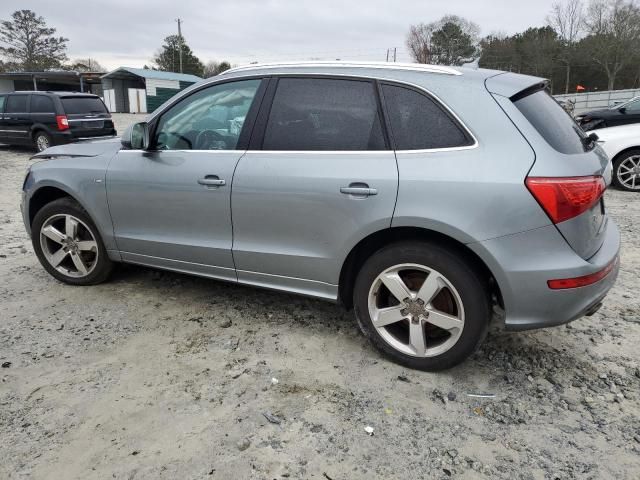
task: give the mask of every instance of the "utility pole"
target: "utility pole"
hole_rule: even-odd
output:
[[[394,64],[396,62],[397,52],[397,47],[394,47],[393,60]]]
[[[179,52],[179,69],[180,73],[183,73],[183,69],[182,50],[182,45],[183,41],[181,31],[181,26],[182,20],[179,18],[177,18],[176,21],[178,25],[178,30],[179,44],[178,48]]]
[[[390,61],[389,60],[389,48],[387,48],[386,55],[386,62]]]

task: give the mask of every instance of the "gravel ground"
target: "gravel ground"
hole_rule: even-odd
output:
[[[611,190],[606,197],[609,212],[623,231],[622,267],[618,282],[597,314],[558,328],[525,333],[492,333],[480,351],[462,366],[436,375],[401,368],[380,357],[359,333],[351,314],[330,303],[130,266],[121,266],[109,283],[89,288],[66,286],[52,279],[38,264],[22,225],[18,206],[21,184],[31,151],[0,146],[0,401],[0,478],[94,479],[253,478],[368,479],[375,478],[640,479],[640,363],[637,356],[640,339],[640,196]],[[132,116],[117,116],[121,128]]]

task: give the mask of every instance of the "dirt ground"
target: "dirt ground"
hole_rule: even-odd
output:
[[[382,478],[531,479],[640,479],[640,277],[640,195],[612,190],[606,194],[607,208],[622,231],[623,247],[619,280],[597,314],[562,327],[525,333],[491,333],[481,350],[461,367],[434,375],[402,368],[382,358],[361,336],[351,314],[330,303],[132,266],[121,266],[107,284],[88,288],[66,286],[54,280],[39,265],[23,227],[19,211],[20,188],[31,151],[0,146],[0,390],[0,478],[69,479],[308,479],[333,480]],[[131,116],[118,116],[121,130]]]

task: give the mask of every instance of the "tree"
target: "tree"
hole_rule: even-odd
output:
[[[607,76],[609,91],[614,88],[617,76],[625,67],[638,61],[640,46],[640,9],[631,1],[627,2],[623,0],[592,0],[589,6],[585,24],[590,35],[584,39],[583,43],[591,54],[591,58],[603,69]]]
[[[0,53],[7,58],[20,70],[31,71],[60,68],[62,64],[67,58],[65,51],[67,38],[55,36],[56,29],[48,27],[43,17],[30,10],[17,10],[12,15],[12,20],[5,20],[0,23]]]
[[[435,64],[452,65],[460,65],[472,61],[477,51],[476,47],[470,35],[463,32],[461,28],[456,24],[451,22],[447,22],[439,29],[433,32],[432,37],[432,59]]]
[[[231,67],[230,63],[227,61],[215,62],[217,61],[210,61],[205,65],[203,74],[204,78],[208,78],[219,74],[225,71],[230,69]]]
[[[199,76],[202,76],[204,71],[204,65],[185,42],[183,37],[176,35],[170,35],[164,39],[164,43],[160,50],[152,60],[158,70],[176,72],[180,72],[180,50],[182,50],[182,72]]]
[[[446,15],[439,20],[428,24],[421,23],[411,26],[406,39],[406,44],[409,51],[414,60],[419,63],[438,63],[457,64],[463,60],[468,60],[475,55],[480,30],[478,25],[462,17],[454,15]],[[470,52],[469,44],[475,51]],[[436,39],[434,44],[434,36],[437,31]]]
[[[584,26],[584,20],[582,0],[566,0],[565,3],[558,1],[553,4],[551,12],[547,18],[547,22],[556,32],[561,43],[559,50],[559,60],[565,64],[565,93],[569,93],[571,77],[571,68],[576,55],[576,45]]]
[[[105,67],[95,60],[90,58],[86,58],[82,59],[76,59],[67,67],[71,70],[82,72],[102,72],[106,71]]]

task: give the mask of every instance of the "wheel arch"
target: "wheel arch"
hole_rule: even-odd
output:
[[[76,197],[66,190],[56,185],[43,185],[36,190],[30,197],[28,209],[28,218],[30,228],[33,224],[33,221],[37,213],[46,205],[61,198],[70,198],[83,208],[88,213],[87,209],[82,204]]]
[[[353,292],[356,276],[367,258],[378,250],[390,244],[403,241],[420,241],[442,243],[454,250],[482,275],[486,278],[491,288],[492,296],[495,295],[495,300],[501,308],[505,308],[501,291],[496,278],[483,260],[463,243],[452,237],[436,231],[418,227],[393,227],[378,231],[367,236],[354,246],[347,256],[342,266],[339,279],[338,301],[348,309],[353,308]]]
[[[631,146],[624,149],[619,152],[611,159],[612,163],[619,159],[622,156],[627,153],[631,151],[637,150],[640,151],[640,145],[635,145],[637,146]]]

